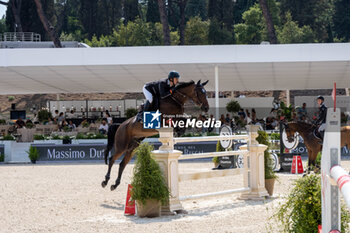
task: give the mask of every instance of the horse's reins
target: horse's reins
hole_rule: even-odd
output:
[[[192,99],[187,95],[182,93],[181,91],[177,90],[175,91],[177,92],[184,98],[188,97],[188,98]],[[176,102],[180,105],[182,106],[182,105],[179,100],[178,100],[173,96],[171,96],[175,102]],[[196,95],[197,102],[199,103],[199,99],[197,91],[195,91]],[[200,103],[200,107],[202,107],[203,103]]]

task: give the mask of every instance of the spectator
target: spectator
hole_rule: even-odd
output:
[[[65,113],[61,112],[58,117],[57,120],[58,124],[61,124],[62,121],[65,120],[64,114]]]
[[[68,126],[68,124],[66,120],[64,119],[60,122],[59,123],[59,129],[61,130],[66,126]]]
[[[59,111],[57,110],[55,110],[53,115],[53,119],[54,118],[57,120],[59,116]]]
[[[257,122],[256,116],[256,112],[254,108],[252,110],[252,120],[253,122]]]
[[[21,117],[20,116],[16,122],[15,121],[16,127],[17,128],[23,128],[25,126],[25,122],[23,121]]]
[[[113,123],[113,119],[110,114],[108,110],[107,109],[105,114],[106,114],[107,123],[108,125],[112,125]]]
[[[99,127],[99,132],[102,134],[107,134],[108,130],[108,126],[106,120],[102,120],[102,122],[100,126]]]
[[[225,123],[225,118],[224,114],[221,114],[220,121],[221,121],[221,125],[224,125]]]
[[[299,107],[297,111],[298,117],[298,121],[300,121],[305,122],[307,118],[307,116],[306,103],[303,103],[302,107],[300,109]]]
[[[241,108],[238,113],[238,117],[239,115],[241,119],[245,119],[246,115],[243,109]]]
[[[71,121],[73,120],[69,120],[69,122],[68,127],[73,131],[77,130],[76,129],[76,125]]]
[[[216,119],[214,117],[212,113],[210,116],[210,120],[212,121]],[[209,127],[208,130],[208,132],[212,132],[214,128],[213,127]],[[211,125],[211,124],[210,123],[210,125]]]
[[[225,123],[228,125],[232,124],[231,123],[230,115],[228,114],[226,114]]]
[[[71,112],[67,114],[67,118],[72,119],[70,118],[75,118],[74,110],[73,109],[70,111]]]

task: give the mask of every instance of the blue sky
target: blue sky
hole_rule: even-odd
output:
[[[3,14],[4,16],[7,8],[7,7],[1,4],[0,5],[0,18],[4,17],[3,16]],[[6,2],[8,2],[8,0],[3,0]]]

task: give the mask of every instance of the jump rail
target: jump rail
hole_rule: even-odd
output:
[[[163,128],[158,131],[160,135],[159,140],[162,144],[159,149],[152,152],[155,159],[159,164],[163,171],[169,188],[170,194],[168,206],[162,206],[162,213],[177,212],[184,211],[180,201],[191,199],[235,193],[242,193],[240,199],[261,199],[268,195],[264,182],[264,152],[268,146],[258,144],[256,138],[258,135],[258,126],[248,126],[248,135],[215,136],[205,137],[193,137],[173,138],[173,128]],[[179,181],[202,179],[227,176],[232,175],[237,175],[243,173],[243,178],[244,188],[232,189],[218,192],[206,193],[180,197],[179,194]],[[202,172],[179,174],[178,169],[178,160],[213,157],[214,156],[230,156],[232,155],[244,155],[244,168],[224,170],[213,170]],[[182,142],[216,141],[223,140],[243,140],[248,140],[248,144],[241,146],[239,151],[230,151],[202,153],[187,155],[183,155],[181,151],[174,150],[174,144]]]

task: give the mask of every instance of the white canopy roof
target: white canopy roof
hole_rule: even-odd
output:
[[[214,90],[215,80],[214,66],[219,66],[219,90],[223,91],[244,90],[268,90],[319,89],[332,88],[333,82],[337,82],[337,88],[343,88],[350,87],[350,43],[326,44],[295,44],[273,45],[225,45],[203,46],[169,46],[135,47],[82,48],[46,49],[0,49],[0,94],[62,93],[113,92],[141,92],[143,85],[147,82],[165,77],[170,70],[177,70],[181,75],[181,81],[196,80],[209,80],[206,90]]]

